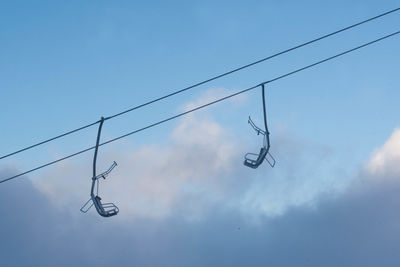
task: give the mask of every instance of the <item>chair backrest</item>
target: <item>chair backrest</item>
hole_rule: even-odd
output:
[[[101,198],[99,196],[95,196],[93,200],[94,205],[96,209],[101,216],[105,216],[107,213],[104,209],[101,202]]]
[[[262,163],[268,152],[267,148],[263,147],[260,150],[259,157],[258,155],[257,161],[260,165]]]
[[[118,209],[114,204],[110,203],[103,204],[101,201],[101,199],[99,196],[95,196],[91,199],[93,199],[94,206],[95,206],[97,211],[101,216],[106,217],[110,217],[118,214]],[[106,210],[104,209],[104,205],[107,208],[112,208],[108,210]]]
[[[246,158],[244,162],[245,165],[252,168],[256,168],[262,163],[266,156],[268,152],[269,151],[265,148],[263,146],[260,150],[260,151],[256,160],[254,160]]]

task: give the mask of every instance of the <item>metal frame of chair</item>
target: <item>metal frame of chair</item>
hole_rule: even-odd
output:
[[[263,145],[260,150],[259,154],[251,153],[246,153],[244,157],[245,158],[244,163],[245,166],[255,169],[265,160],[268,162],[271,167],[274,167],[276,162],[273,156],[269,153],[270,147],[270,141],[268,128],[267,121],[266,111],[265,96],[265,85],[261,83],[262,93],[263,108],[264,122],[265,130],[260,129],[259,127],[255,125],[250,116],[249,117],[248,122],[256,132],[258,136],[259,134],[263,135]],[[270,158],[267,158],[267,154],[268,156]]]
[[[115,204],[111,203],[101,203],[101,199],[98,195],[99,185],[99,179],[101,178],[105,179],[118,164],[114,161],[108,170],[98,175],[96,173],[96,166],[98,150],[100,140],[101,132],[104,121],[104,117],[101,117],[100,123],[97,136],[96,144],[93,161],[93,172],[90,199],[84,204],[80,210],[81,212],[85,213],[94,205],[98,214],[104,217],[110,217],[118,214],[119,210]],[[96,185],[96,195],[94,191]]]

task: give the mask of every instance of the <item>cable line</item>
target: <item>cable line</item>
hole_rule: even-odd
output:
[[[294,74],[316,66],[339,57],[373,44],[384,40],[394,36],[400,33],[399,31],[393,33],[361,45],[330,57],[324,59],[293,71],[256,85],[246,89],[237,92],[218,99],[208,103],[189,110],[157,122],[136,130],[115,138],[99,144],[101,146],[108,144],[126,137],[137,133],[151,128],[169,121],[180,117],[209,106],[220,102],[249,91],[254,89],[262,85],[268,84],[287,77]],[[40,166],[37,167],[16,175],[0,180],[0,183],[3,183],[21,176],[43,168],[78,155],[91,150],[97,146],[93,146],[83,150]]]
[[[59,135],[54,137],[40,142],[29,146],[24,148],[0,157],[0,160],[11,156],[22,152],[33,148],[44,144],[60,138],[71,134],[77,132],[95,125],[99,123],[101,121],[97,121],[92,123],[81,127],[70,131]]]
[[[381,14],[377,16],[373,17],[352,25],[346,27],[333,32],[322,36],[312,40],[298,45],[269,56],[248,64],[218,75],[203,81],[166,95],[158,98],[137,106],[131,108],[106,118],[106,119],[110,119],[124,114],[132,111],[136,109],[141,108],[148,105],[164,99],[183,92],[204,84],[215,80],[231,74],[244,69],[252,66],[279,56],[300,48],[313,43],[329,37],[350,29],[379,18],[389,14],[400,10],[400,8],[397,8],[390,11]]]
[[[290,52],[313,43],[327,38],[358,26],[385,16],[400,10],[400,8],[396,8],[391,10],[370,18],[327,34],[317,38],[298,45],[269,56],[232,70],[218,75],[182,89],[152,100],[128,109],[105,118],[107,120],[117,117],[135,110],[146,106],[170,97],[215,80],[234,73],[244,69],[271,59]],[[18,150],[0,157],[0,160],[22,152],[44,144],[74,133],[85,129],[95,125],[101,121],[97,121],[78,128],[48,139],[29,146]]]

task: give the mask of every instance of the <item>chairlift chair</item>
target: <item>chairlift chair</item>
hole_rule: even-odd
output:
[[[104,117],[102,117],[100,121],[97,138],[93,162],[93,173],[91,189],[90,198],[82,207],[80,210],[81,212],[85,213],[94,205],[97,211],[101,216],[106,217],[110,217],[118,214],[119,210],[115,204],[111,203],[102,203],[101,199],[98,194],[99,184],[99,179],[101,178],[105,179],[118,164],[114,161],[108,170],[96,176],[96,166],[97,156],[99,144],[101,133],[102,126],[104,122]],[[95,192],[95,185],[96,187],[96,195]]]
[[[263,145],[260,150],[259,154],[251,153],[246,153],[245,156],[244,165],[251,168],[256,169],[265,159],[271,167],[274,167],[276,162],[273,156],[269,153],[270,145],[269,133],[268,129],[266,113],[265,96],[265,92],[264,84],[261,84],[262,90],[263,109],[265,130],[260,129],[259,127],[255,125],[250,116],[249,117],[248,122],[256,132],[258,136],[259,134],[263,135]]]

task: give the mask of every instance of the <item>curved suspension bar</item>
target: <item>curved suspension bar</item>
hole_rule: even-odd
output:
[[[93,161],[93,173],[92,180],[91,193],[92,199],[94,196],[94,189],[96,180],[96,169],[97,157],[99,145],[101,133],[102,128],[104,121],[104,117],[101,117],[100,123],[99,125],[98,132],[97,136],[95,149]]]
[[[266,85],[262,84],[262,92],[263,110],[264,119],[265,133],[266,139],[267,145],[266,143],[267,149],[267,153],[269,152],[270,146],[269,132],[267,122],[266,108],[265,99],[265,86]]]

